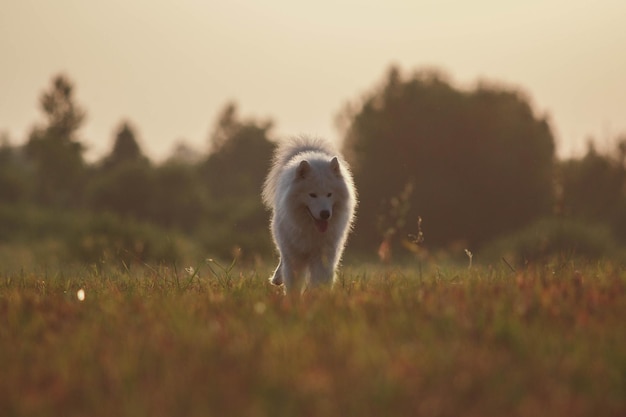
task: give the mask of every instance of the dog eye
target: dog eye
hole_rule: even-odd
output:
[[[315,193],[310,193],[309,196],[313,198],[317,198],[317,194]]]
[[[332,193],[328,193],[327,196],[327,197],[331,197],[332,195]]]

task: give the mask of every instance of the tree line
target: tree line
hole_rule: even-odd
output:
[[[373,89],[345,107],[338,119],[343,134],[342,149],[353,168],[360,201],[350,248],[358,253],[387,255],[416,247],[443,248],[456,244],[478,249],[496,238],[517,231],[544,217],[565,217],[606,225],[617,240],[626,243],[626,138],[617,139],[615,152],[601,155],[591,144],[585,156],[561,161],[555,157],[555,142],[547,116],[537,114],[523,91],[483,82],[471,89],[457,89],[441,71],[419,71],[406,75],[393,66]],[[147,223],[193,237],[206,250],[227,253],[235,246],[248,254],[270,255],[272,250],[267,226],[268,216],[258,196],[276,143],[272,140],[272,120],[242,119],[235,104],[227,104],[217,118],[206,152],[198,156],[181,145],[167,161],[155,165],[141,150],[134,125],[126,120],[117,127],[110,152],[94,164],[85,162],[80,130],[88,113],[77,103],[74,83],[66,75],[55,76],[38,101],[45,122],[34,126],[24,146],[13,146],[5,135],[0,146],[0,205],[4,208],[38,207],[42,210],[113,216]],[[0,240],[10,241],[15,236],[0,232]]]

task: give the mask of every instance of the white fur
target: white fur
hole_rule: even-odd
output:
[[[281,143],[276,150],[272,167],[265,182],[262,194],[265,205],[272,210],[271,231],[280,256],[280,261],[271,279],[272,283],[276,285],[284,284],[286,292],[299,292],[310,286],[329,285],[333,283],[336,270],[340,261],[353,220],[356,204],[356,191],[348,165],[329,143],[308,137],[297,137]]]

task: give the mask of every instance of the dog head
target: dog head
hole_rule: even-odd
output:
[[[330,161],[326,160],[302,160],[299,164],[296,170],[296,185],[299,200],[305,208],[312,220],[316,228],[321,234],[327,230],[337,206],[346,195],[346,186],[342,177],[340,164],[337,158],[333,157]]]

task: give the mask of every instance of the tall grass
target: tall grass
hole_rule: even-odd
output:
[[[519,269],[479,267],[427,267],[420,273],[410,268],[352,267],[342,271],[333,291],[308,292],[303,298],[284,297],[279,289],[268,285],[269,268],[246,269],[237,265],[200,263],[193,268],[149,267],[120,270],[84,267],[32,272],[26,270],[0,274],[0,370],[0,416],[137,416],[296,416],[379,416],[383,415],[470,416],[614,416],[626,414],[626,333],[623,325],[626,314],[626,270],[611,264],[577,265],[573,263]]]

